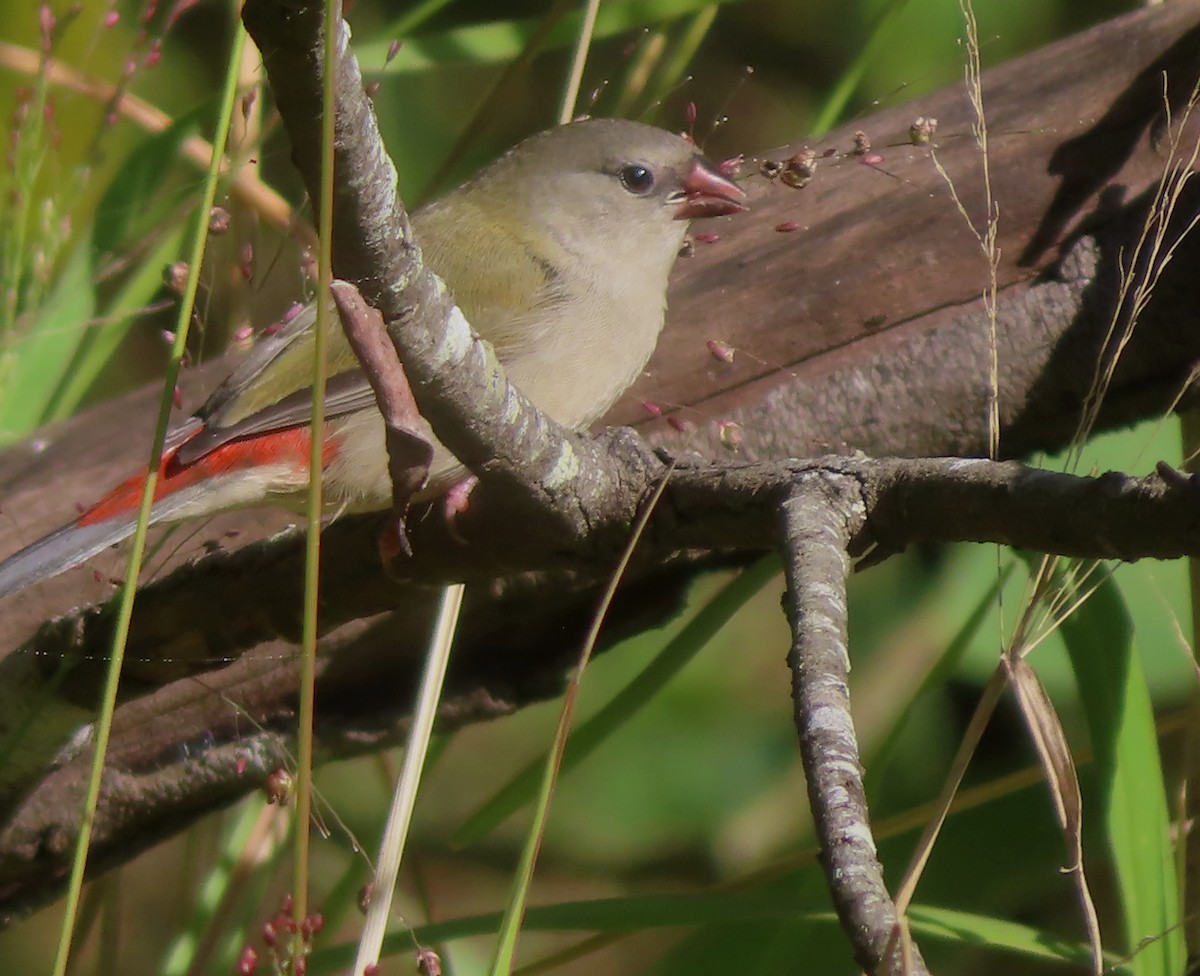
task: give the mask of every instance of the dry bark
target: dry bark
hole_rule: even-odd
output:
[[[884,159],[872,167],[853,155],[823,161],[805,190],[752,180],[753,217],[732,222],[682,266],[672,288],[670,324],[646,377],[609,419],[620,422],[644,418],[643,399],[670,406],[691,428],[681,433],[660,420],[642,424],[644,433],[674,451],[691,450],[710,458],[766,461],[854,449],[877,455],[979,454],[985,448],[990,335],[978,301],[987,273],[977,244],[931,162],[929,149],[905,141],[914,116],[938,118],[938,156],[977,222],[983,210],[968,101],[956,88],[860,122]],[[1200,67],[1200,27],[1184,4],[1125,17],[985,75],[994,192],[1002,208],[999,347],[1003,453],[1009,456],[1066,444],[1107,343],[1123,256],[1131,254],[1165,165],[1165,92],[1177,120]],[[219,551],[140,596],[111,759],[114,786],[101,810],[94,864],[114,864],[256,785],[237,770],[240,757],[270,763],[293,706],[294,668],[288,656],[299,626],[298,535],[234,552]],[[425,583],[450,578],[505,581],[473,587],[444,718],[455,723],[493,716],[555,691],[617,541],[610,533],[586,553],[530,547],[485,493],[461,527],[471,545],[455,545],[431,521],[415,526],[413,576]],[[375,557],[375,518],[337,522],[325,535],[328,581],[319,698],[321,747],[327,757],[377,747],[400,733],[424,638],[428,590],[384,579]],[[152,393],[143,390],[0,455],[5,550],[29,541],[70,514],[72,504],[139,465],[142,442],[128,433],[150,423]],[[43,764],[94,704],[97,665],[84,659],[54,689],[56,717],[4,792],[6,828],[0,836],[0,913],[24,910],[52,895],[87,759],[63,753],[48,776]],[[670,614],[678,588],[698,566],[726,558],[682,552],[689,544],[755,550],[772,545],[771,516],[687,506],[713,489],[699,468],[693,481],[682,475],[667,516],[613,613],[608,640]],[[1199,287],[1191,241],[1185,240],[1122,356],[1101,418],[1109,426],[1162,412],[1183,391],[1200,348],[1192,317]],[[43,687],[60,662],[49,631],[27,644],[38,623],[69,606],[107,596],[108,587],[84,570],[8,601],[0,626],[1,670],[8,685]],[[103,611],[68,619],[52,633],[76,648],[103,647]],[[208,539],[235,525],[245,540],[271,521],[245,513],[204,531]],[[621,453],[652,475],[655,462],[617,440]],[[731,364],[715,357],[706,343],[715,338],[736,351]],[[848,152],[852,133],[841,130],[819,144]],[[1044,538],[1026,543],[1069,552],[1069,540]],[[906,531],[871,542],[899,545],[920,535]],[[1185,552],[1190,524],[1172,527]],[[1197,209],[1194,192],[1179,207],[1186,216]],[[688,513],[706,523],[690,537]],[[786,220],[801,224],[794,233],[775,229]],[[1014,539],[1016,519],[996,538]],[[264,727],[247,736],[247,715]]]

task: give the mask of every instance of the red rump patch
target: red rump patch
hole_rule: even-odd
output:
[[[220,446],[187,466],[176,462],[177,447],[164,456],[160,465],[154,498],[156,502],[180,490],[203,482],[209,478],[262,466],[289,463],[302,470],[307,470],[311,452],[311,436],[309,427],[292,427],[229,442]],[[83,513],[76,522],[80,525],[91,525],[134,511],[140,505],[145,477],[144,472],[129,478]],[[322,466],[327,466],[336,452],[337,440],[327,435],[322,454]]]

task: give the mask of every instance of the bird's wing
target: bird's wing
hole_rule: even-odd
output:
[[[529,244],[492,225],[483,211],[461,201],[451,208],[436,203],[414,216],[414,224],[429,266],[445,281],[475,331],[492,342],[502,361],[519,354],[520,344],[536,340],[526,323],[545,317],[563,300],[561,284],[548,261],[539,259]],[[181,447],[176,458],[188,465],[229,441],[306,424],[310,416],[315,306],[309,306],[276,332],[261,339],[217,389],[197,414],[204,428]],[[324,401],[327,419],[375,407],[374,395],[340,327],[330,330],[328,348],[329,380]]]
[[[202,429],[183,444],[176,454],[177,461],[187,466],[230,441],[308,424],[311,420],[312,386],[303,387],[232,423],[222,424],[206,421]],[[367,408],[376,409],[376,403],[373,391],[361,369],[334,374],[326,383],[324,417],[329,420]]]
[[[272,334],[260,337],[251,350],[212,394],[197,414],[207,427],[222,428],[231,427],[311,386],[314,328],[316,313],[315,306],[311,304]],[[358,364],[336,321],[328,336],[327,367],[330,376],[355,370]]]

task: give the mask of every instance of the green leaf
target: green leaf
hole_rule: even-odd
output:
[[[1170,825],[1151,701],[1135,644],[1129,613],[1117,584],[1106,574],[1090,598],[1062,624],[1062,632],[1079,686],[1101,784],[1102,808],[1099,812],[1112,853],[1125,930],[1127,952],[1142,946],[1129,963],[1129,972],[1148,976],[1184,972],[1186,954],[1180,922],[1180,908],[1170,836]]]
[[[67,375],[79,345],[84,342],[88,323],[94,316],[96,304],[94,273],[90,243],[85,240],[75,247],[59,275],[49,296],[24,336],[6,350],[0,368],[4,381],[0,386],[0,444],[20,438],[40,424],[57,388]]]
[[[92,386],[110,363],[140,313],[162,288],[162,268],[178,257],[191,222],[187,220],[177,220],[145,259],[140,262],[123,286],[103,310],[102,321],[91,326],[81,338],[70,368],[48,403],[39,423],[45,423],[65,418],[75,412]]]

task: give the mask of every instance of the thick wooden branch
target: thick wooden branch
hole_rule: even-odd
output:
[[[853,159],[821,162],[815,181],[803,191],[752,181],[755,216],[722,229],[722,239],[681,264],[673,286],[667,332],[643,382],[609,420],[643,420],[643,429],[673,450],[692,449],[713,458],[771,459],[851,448],[877,455],[979,454],[983,446],[988,375],[987,327],[976,302],[984,279],[983,261],[924,149],[901,144],[912,116],[939,117],[939,157],[969,201],[977,191],[978,166],[964,94],[956,88],[856,123],[870,132],[885,162],[873,168]],[[1163,71],[1169,72],[1171,92],[1189,92],[1200,63],[1200,18],[1183,5],[1168,5],[1117,21],[985,74],[986,102],[992,120],[993,180],[1001,210],[1002,286],[999,332],[1005,452],[1013,455],[1062,446],[1073,431],[1113,314],[1118,259],[1130,252],[1163,165]],[[138,430],[149,429],[149,392],[98,409],[0,454],[0,551],[10,551],[59,524],[100,485],[114,483],[140,463]],[[1200,352],[1200,336],[1192,326],[1196,295],[1194,240],[1185,242],[1121,360],[1101,418],[1106,427],[1158,413],[1183,386]],[[5,606],[0,646],[10,646],[56,609],[108,594],[85,570]],[[220,521],[202,539],[217,539],[232,525],[245,537],[286,523],[283,518],[254,513]],[[684,434],[646,416],[643,399],[671,408],[692,428]],[[718,337],[736,351],[732,363],[716,360],[705,344]],[[849,131],[834,132],[820,145],[849,146]],[[213,381],[202,372],[185,380],[193,390]],[[773,229],[786,218],[801,224],[794,234]],[[1197,202],[1188,195],[1180,209],[1189,214]]]
[[[955,459],[909,460],[836,459],[729,467],[704,465],[676,470],[627,589],[615,609],[618,623],[661,612],[672,592],[671,552],[737,546],[753,555],[775,543],[778,507],[794,491],[831,498],[836,510],[862,511],[845,535],[850,552],[901,548],[907,541],[992,541],[1097,558],[1200,554],[1199,488],[1194,479],[1172,472],[1139,479],[1114,474],[1092,479],[1030,470],[1018,464]],[[298,579],[300,552],[292,565],[271,562],[276,548],[264,543],[237,552],[232,576],[227,560],[212,557],[145,589],[122,711],[112,788],[103,797],[93,841],[99,865],[123,857],[166,830],[251,788],[284,759],[277,733],[286,728],[295,662],[274,659],[281,640],[267,615],[229,628],[227,619],[210,611],[248,576],[261,576],[264,602],[271,604]],[[4,772],[3,796],[12,813],[0,832],[0,906],[23,910],[55,890],[67,870],[57,839],[69,834],[75,806],[63,800],[83,787],[89,758],[74,745],[73,731],[94,708],[100,659],[94,650],[106,648],[111,620],[105,609],[65,617],[0,664],[0,687],[20,690],[5,701],[6,720],[18,730],[30,716],[37,735],[19,739]],[[392,740],[402,729],[409,688],[419,670],[421,643],[403,639],[422,629],[418,601],[364,606],[354,584],[367,573],[363,539],[356,557],[325,568],[344,588],[325,591],[331,632],[322,643],[318,690],[318,728],[325,756],[353,754]],[[489,593],[475,592],[442,714],[449,724],[491,717],[557,692],[571,639],[586,623],[594,595],[588,583],[605,578],[602,568],[557,581],[571,595],[555,608],[561,641],[547,643],[541,631],[548,617],[520,619],[528,604],[523,582]],[[146,735],[166,709],[203,731],[196,743]],[[206,607],[218,630],[183,632],[172,626],[181,603]],[[240,642],[253,649],[229,668],[207,675],[208,666],[239,654]],[[141,657],[166,646],[179,651],[165,660]],[[155,693],[154,681],[190,673]],[[266,729],[246,732],[247,714]],[[608,642],[621,634],[620,623],[604,635]],[[278,700],[281,670],[286,694]]]
[[[978,217],[976,157],[965,96],[953,89],[859,123],[885,159],[873,168],[852,157],[821,161],[815,182],[800,192],[762,181],[754,192],[755,220],[731,225],[683,266],[674,287],[669,329],[643,384],[613,419],[644,418],[640,400],[654,400],[691,426],[685,433],[653,420],[644,428],[676,452],[763,461],[847,449],[902,455],[979,453],[985,441],[989,330],[977,306],[985,265],[924,149],[907,145],[903,136],[917,114],[939,118],[939,157]],[[1073,431],[1114,315],[1120,257],[1131,253],[1164,165],[1164,71],[1174,119],[1200,67],[1200,32],[1195,11],[1180,3],[1126,17],[985,76],[1004,258],[999,336],[1004,451],[1011,454],[1063,444]],[[222,551],[145,592],[114,743],[118,787],[102,806],[96,864],[113,864],[247,789],[271,759],[271,739],[290,710],[294,677],[287,655],[299,621],[294,536],[232,553],[223,531],[237,529],[238,544],[284,522],[257,514],[226,518],[200,534]],[[445,539],[431,520],[414,526],[413,579],[433,582],[473,566],[480,576],[536,568],[552,572],[474,588],[446,717],[457,722],[496,714],[558,689],[562,649],[571,647],[618,534],[597,537],[586,551],[514,546],[510,518],[482,519],[507,503],[486,493],[472,500],[480,521],[462,525],[468,547]],[[1191,483],[1107,479],[1069,489],[1039,474],[1008,473],[986,490],[932,477],[921,489],[917,467],[872,498],[871,533],[857,543],[894,548],[920,536],[910,512],[925,503],[943,526],[937,538],[993,538],[1035,548],[1126,557],[1191,552]],[[323,643],[322,736],[329,755],[369,748],[399,734],[425,628],[421,585],[399,589],[378,574],[371,519],[337,522],[327,533],[326,558],[344,560],[346,592]],[[15,549],[71,515],[73,504],[138,466],[141,448],[133,433],[153,415],[144,394],[102,408],[0,455],[0,551]],[[743,508],[770,468],[723,473],[726,485],[699,467],[682,469],[609,633],[634,629],[661,617],[692,565],[675,546],[772,546],[771,518]],[[7,912],[28,909],[56,891],[61,810],[75,809],[82,768],[62,742],[93,702],[94,680],[85,659],[66,674],[55,701],[65,709],[33,748],[0,842],[0,902]],[[1195,242],[1185,240],[1122,356],[1101,419],[1107,426],[1157,414],[1183,389],[1197,357]],[[62,661],[47,636],[26,644],[40,622],[62,608],[108,596],[108,584],[85,570],[6,603],[0,629],[6,675],[44,685]],[[104,613],[88,612],[48,633],[78,648],[104,631]],[[618,437],[612,442],[620,464],[635,464],[631,487],[658,464]],[[237,738],[247,725],[239,708],[268,727],[261,740]],[[791,486],[804,471],[785,465],[768,493]],[[732,364],[715,358],[706,344],[716,338],[735,350]],[[55,753],[61,763],[51,776],[37,781],[38,762]],[[237,774],[239,748],[252,756],[249,774]],[[849,131],[820,144],[849,148]],[[225,621],[214,620],[212,599],[228,609]],[[1179,209],[1194,213],[1197,196],[1189,192]],[[786,220],[801,225],[793,234],[774,229]],[[1002,469],[958,467],[973,476]]]
[[[988,273],[978,244],[932,164],[929,147],[908,145],[908,129],[917,116],[937,118],[936,153],[977,226],[985,215],[979,154],[970,133],[974,115],[963,88],[955,87],[836,130],[811,148],[849,151],[855,129],[865,129],[883,162],[870,167],[855,155],[818,162],[814,180],[801,191],[760,180],[749,187],[754,220],[729,222],[716,245],[704,246],[678,276],[672,319],[645,376],[614,420],[641,421],[646,398],[663,405],[691,426],[681,434],[660,420],[650,425],[664,444],[683,445],[715,458],[728,453],[728,424],[737,423],[738,452],[753,459],[859,449],[873,455],[985,454],[990,340],[980,301]],[[1001,254],[998,336],[1003,454],[1010,457],[1063,446],[1071,437],[1114,316],[1122,255],[1132,255],[1168,160],[1168,116],[1178,125],[1200,72],[1200,13],[1183,4],[1122,18],[985,73],[983,81]],[[1186,308],[1195,300],[1198,241],[1184,244],[1122,356],[1101,422],[1116,426],[1166,409],[1186,385],[1200,348]],[[717,338],[736,351],[732,364],[716,360],[705,343]],[[1180,228],[1198,208],[1194,185],[1177,208]],[[1181,140],[1184,154],[1196,142],[1195,118]],[[789,220],[799,228],[787,234],[775,229]],[[764,155],[780,160],[796,145]]]

